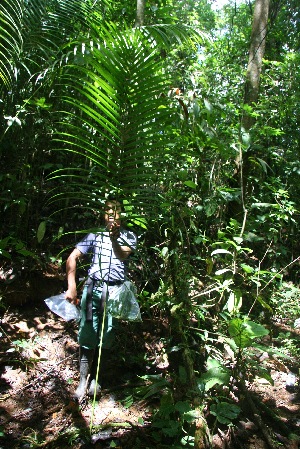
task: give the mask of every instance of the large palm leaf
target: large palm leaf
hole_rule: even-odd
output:
[[[70,197],[70,186],[73,185],[73,198],[79,197],[87,204],[94,207],[96,198],[108,192],[113,191],[136,200],[136,204],[143,204],[143,209],[149,198],[149,192],[155,190],[159,173],[159,168],[164,162],[168,141],[168,127],[171,123],[172,113],[168,106],[167,94],[169,81],[164,73],[157,51],[153,46],[153,39],[146,38],[143,30],[135,29],[119,30],[111,26],[101,29],[101,42],[98,35],[92,45],[86,42],[82,53],[82,43],[74,47],[68,56],[68,65],[63,68],[63,73],[60,80],[67,92],[63,97],[64,111],[59,113],[66,118],[60,123],[61,131],[57,137],[62,149],[82,157],[81,180],[77,168],[66,167],[52,175],[56,180],[64,174],[70,176],[67,196]],[[57,199],[64,196],[60,186],[53,198]],[[83,169],[83,160],[88,161]]]
[[[101,0],[101,7],[95,8],[95,4],[100,2],[91,2],[84,0],[1,0],[0,7],[0,87],[4,85],[5,89],[11,89],[13,84],[20,76],[20,71],[25,70],[29,78],[36,73],[51,66],[55,58],[59,54],[61,47],[76,36],[86,31],[93,14],[97,14],[97,17],[101,17],[101,9],[106,4],[106,0]]]
[[[92,207],[97,196],[109,191],[122,191],[128,197],[140,198],[142,192],[155,189],[159,166],[164,161],[169,124],[172,119],[167,101],[168,78],[164,75],[157,49],[159,43],[165,46],[175,39],[180,42],[190,36],[183,27],[170,25],[136,29],[119,29],[111,25],[104,26],[101,20],[101,9],[104,2],[90,2],[82,0],[26,0],[17,0],[11,7],[9,0],[4,0],[0,10],[1,29],[0,34],[0,52],[2,56],[0,66],[0,77],[6,88],[10,88],[21,67],[25,68],[29,79],[34,73],[55,67],[59,70],[55,74],[60,81],[57,103],[62,105],[59,115],[59,132],[57,139],[60,148],[73,154],[72,163],[63,171],[52,176],[60,179],[59,191],[52,194],[55,199],[61,197],[63,179],[68,187],[66,193],[68,198],[85,198],[84,203]]]
[[[11,84],[13,74],[12,57],[20,54],[22,45],[21,25],[22,21],[22,8],[21,1],[17,0],[14,8],[9,0],[5,0],[0,5],[0,80],[8,88]]]

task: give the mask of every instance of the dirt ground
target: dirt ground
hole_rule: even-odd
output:
[[[103,354],[101,383],[103,396],[93,405],[92,399],[85,399],[79,404],[72,398],[79,379],[78,364],[77,323],[64,321],[49,311],[42,300],[33,306],[27,305],[9,309],[2,313],[0,328],[1,349],[0,354],[0,449],[23,449],[41,447],[49,449],[66,448],[82,449],[87,448],[141,448],[146,449],[175,447],[156,444],[151,435],[151,416],[156,405],[152,398],[146,399],[135,394],[143,380],[141,375],[163,372],[163,361],[159,355],[160,347],[160,332],[156,324],[146,318],[140,323],[121,323],[114,350],[107,355]],[[281,362],[269,360],[274,386],[263,379],[257,379],[247,386],[252,397],[248,415],[242,416],[236,426],[228,432],[217,427],[213,440],[213,449],[257,449],[280,448],[297,449],[300,432],[300,399],[297,389],[286,390],[286,381],[289,369]],[[257,404],[265,404],[280,416],[280,423],[273,422]],[[263,427],[271,428],[273,439],[268,443]],[[257,418],[253,410],[254,406],[259,407]],[[283,436],[287,428],[292,436]],[[255,402],[254,398],[259,398],[262,402]]]
[[[121,324],[117,338],[122,339],[122,345],[118,346],[121,352],[111,351],[108,360],[104,352],[101,366],[105,371],[101,378],[102,396],[92,407],[92,399],[84,399],[79,405],[72,397],[79,380],[78,365],[77,322],[65,322],[44,307],[33,308],[26,307],[21,311],[7,311],[2,318],[0,333],[3,342],[1,346],[0,413],[0,428],[4,434],[0,440],[0,448],[58,447],[70,447],[77,448],[86,447],[85,434],[89,435],[90,426],[93,426],[92,448],[111,447],[106,443],[114,440],[117,447],[121,438],[127,445],[133,434],[139,435],[142,429],[147,427],[150,414],[146,403],[142,400],[132,402],[131,390],[141,384],[138,375],[141,369],[137,354],[141,358],[139,339],[134,333],[135,324]],[[130,352],[125,361],[126,345],[130,346]]]

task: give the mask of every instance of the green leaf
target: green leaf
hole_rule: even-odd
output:
[[[243,320],[239,318],[234,318],[229,323],[228,330],[231,337],[232,337],[239,348],[244,348],[250,346],[255,338],[258,338],[263,336],[268,335],[269,331],[263,326],[259,324],[249,320],[247,318]]]
[[[200,378],[200,382],[205,383],[205,391],[208,391],[216,385],[228,385],[230,378],[230,370],[222,365],[217,359],[208,358],[207,363],[207,372],[203,374]]]
[[[147,223],[147,219],[144,217],[136,215],[131,214],[128,219],[127,222],[127,226],[134,225],[146,230],[148,228]]]
[[[168,387],[169,385],[167,380],[163,378],[153,376],[151,379],[152,379],[153,383],[149,385],[141,387],[140,389],[137,389],[138,393],[143,395],[143,398],[146,399],[157,394],[161,394],[163,388]],[[148,380],[150,379],[148,375]]]
[[[160,416],[167,418],[174,412],[174,405],[173,398],[170,392],[168,391],[167,393],[162,395],[160,402],[159,412]]]
[[[57,236],[57,239],[60,239],[62,236],[64,231],[64,227],[63,226],[59,227],[59,228]]]
[[[274,381],[269,372],[265,369],[259,369],[259,373],[258,377],[261,378],[265,379],[266,380],[272,385],[274,385]]]
[[[267,309],[272,313],[274,313],[274,311],[272,307],[260,296],[257,296],[257,300],[263,307]]]
[[[265,336],[269,334],[269,332],[264,326],[260,324],[249,320],[245,320],[243,324],[245,330],[252,339],[261,337]]]
[[[213,109],[212,105],[208,100],[204,98],[204,103],[206,110],[210,113],[212,113]]]
[[[59,81],[65,88],[62,100],[61,123],[53,141],[59,145],[59,150],[71,152],[84,162],[87,158],[94,170],[95,178],[90,176],[78,178],[70,177],[70,183],[65,184],[78,192],[78,199],[82,200],[82,190],[88,193],[85,183],[88,178],[91,185],[97,185],[97,191],[111,191],[122,184],[122,197],[132,197],[136,194],[135,206],[143,207],[143,217],[147,216],[146,203],[153,210],[152,201],[141,201],[142,195],[149,195],[149,187],[157,176],[157,169],[165,159],[165,155],[168,150],[169,134],[163,131],[171,122],[175,109],[170,108],[168,98],[161,93],[166,91],[169,81],[162,71],[162,61],[157,57],[156,46],[153,36],[171,42],[172,38],[179,35],[181,40],[190,39],[190,34],[184,26],[162,26],[142,28],[129,29],[116,26],[112,23],[101,23],[101,29],[89,26],[89,38],[85,44],[85,51],[82,52],[82,42],[80,36],[77,41],[69,45],[68,64],[61,66]],[[129,225],[147,229],[147,223],[144,218],[127,214]],[[74,51],[84,54],[79,66],[74,57]],[[188,181],[187,186],[194,189],[198,186],[192,181]],[[62,199],[60,195],[52,195],[56,202]],[[71,175],[76,169],[70,168]]]
[[[37,239],[39,243],[42,241],[45,235],[46,229],[46,221],[42,221],[39,225],[37,232]]]
[[[242,263],[241,262],[241,267],[244,271],[245,272],[249,274],[254,272],[254,271],[253,267],[250,266],[246,264]]]
[[[180,365],[179,368],[179,377],[180,381],[182,384],[186,384],[187,380],[187,374],[186,370],[184,366]]]
[[[236,312],[241,308],[242,304],[242,296],[240,291],[231,291],[229,297],[228,301],[227,306],[229,313]]]
[[[134,401],[133,397],[134,396],[130,395],[128,396],[123,400],[123,404],[125,408],[130,408],[132,405]]]
[[[239,416],[241,409],[237,406],[233,404],[230,404],[226,402],[221,402],[217,404],[212,404],[210,411],[211,414],[215,416],[219,422],[226,425],[230,424]]]
[[[186,422],[191,423],[193,422],[200,417],[200,413],[198,409],[193,409],[183,414],[183,418]]]
[[[4,257],[10,259],[11,259],[11,254],[7,251],[3,249],[0,248],[0,254]]]
[[[197,188],[197,184],[193,181],[190,180],[186,181],[185,180],[184,184],[189,187],[195,189]]]
[[[153,427],[161,429],[161,432],[169,437],[173,437],[177,436],[182,426],[182,424],[173,420],[155,420],[152,425]]]
[[[257,159],[262,167],[265,173],[267,174],[267,169],[269,168],[271,170],[270,166],[262,159],[258,157],[257,158]]]
[[[180,401],[175,404],[175,410],[179,411],[180,414],[183,414],[189,412],[191,409],[189,402],[185,401]]]
[[[252,341],[251,339],[245,330],[243,326],[243,320],[239,318],[234,318],[236,319],[231,320],[228,327],[229,335],[232,337],[239,348],[244,348],[250,345]]]

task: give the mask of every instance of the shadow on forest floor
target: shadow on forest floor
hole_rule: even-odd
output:
[[[102,396],[95,404],[92,411],[92,399],[84,400],[79,404],[73,400],[73,394],[79,380],[78,363],[77,322],[65,322],[54,315],[43,304],[39,307],[22,306],[21,310],[7,310],[1,319],[0,386],[0,427],[5,436],[0,437],[0,448],[47,447],[71,447],[76,448],[87,447],[86,443],[90,438],[91,417],[93,416],[93,429],[100,429],[94,434],[92,447],[98,448],[106,447],[107,441],[122,439],[123,443],[141,434],[146,439],[143,429],[147,430],[149,414],[149,406],[141,399],[133,399],[133,389],[142,382],[138,376],[147,372],[145,353],[149,333],[138,328],[142,325],[121,323],[116,341],[115,349],[111,351],[107,360],[100,361],[104,371],[102,377]]]
[[[159,395],[146,400],[137,394],[138,387],[143,381],[140,376],[147,374],[164,374],[168,368],[161,363],[161,338],[169,334],[166,325],[161,319],[152,320],[145,318],[142,323],[121,323],[114,348],[102,362],[102,396],[93,406],[91,398],[78,404],[72,398],[79,379],[78,362],[77,323],[64,321],[50,312],[42,300],[31,305],[9,308],[3,314],[0,326],[1,349],[0,356],[0,449],[20,449],[40,447],[51,449],[72,447],[73,449],[118,447],[126,449],[175,447],[156,443],[151,428],[152,413],[159,402]],[[300,436],[300,400],[296,391],[287,391],[285,385],[288,369],[284,364],[275,360],[270,360],[270,370],[274,386],[263,379],[257,379],[249,385],[249,392],[280,415],[281,421],[296,435]],[[234,438],[229,439],[220,428],[216,428],[213,443],[215,449],[268,449],[260,430],[254,423],[249,409],[249,416],[244,414],[235,429]],[[272,424],[274,436],[274,447],[298,448],[298,440],[288,441],[281,437],[280,426]],[[91,420],[93,425],[92,438],[90,433]]]

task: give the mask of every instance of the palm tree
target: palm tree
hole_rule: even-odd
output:
[[[86,167],[81,169],[80,176],[84,173],[81,186],[89,197],[89,202],[102,193],[113,191],[124,196],[136,199],[135,203],[140,203],[142,192],[149,191],[150,186],[154,188],[158,175],[158,164],[163,162],[168,124],[171,118],[167,103],[167,81],[163,74],[163,68],[155,50],[138,28],[119,31],[111,25],[107,28],[101,30],[102,36],[95,36],[92,41],[84,43],[84,51],[79,55],[86,63],[78,65],[76,48],[82,48],[83,41],[74,43],[69,55],[69,62],[62,70],[60,82],[65,88],[62,102],[64,107],[63,120],[56,138],[61,144],[61,149],[81,155]],[[60,176],[66,172],[71,173],[68,166],[53,175]],[[90,186],[85,189],[87,178]],[[76,176],[77,181],[81,179]]]
[[[189,39],[189,34],[183,26],[121,27],[103,21],[103,3],[79,0],[55,1],[37,0],[17,1],[13,6],[6,0],[0,8],[0,19],[3,25],[0,51],[4,56],[0,65],[0,77],[3,95],[15,87],[20,92],[20,73],[26,90],[27,101],[35,97],[37,89],[41,91],[47,87],[59,112],[55,114],[58,130],[55,137],[60,149],[73,153],[72,163],[52,175],[54,179],[65,179],[66,174],[71,175],[65,184],[69,187],[63,195],[60,184],[58,193],[52,197],[56,199],[66,196],[74,198],[78,192],[81,199],[87,195],[86,203],[95,208],[95,197],[112,190],[141,201],[140,192],[147,190],[147,199],[150,186],[152,191],[157,184],[158,172],[166,156],[168,126],[172,121],[167,94],[170,82],[167,78],[158,50],[169,45],[176,40]]]

